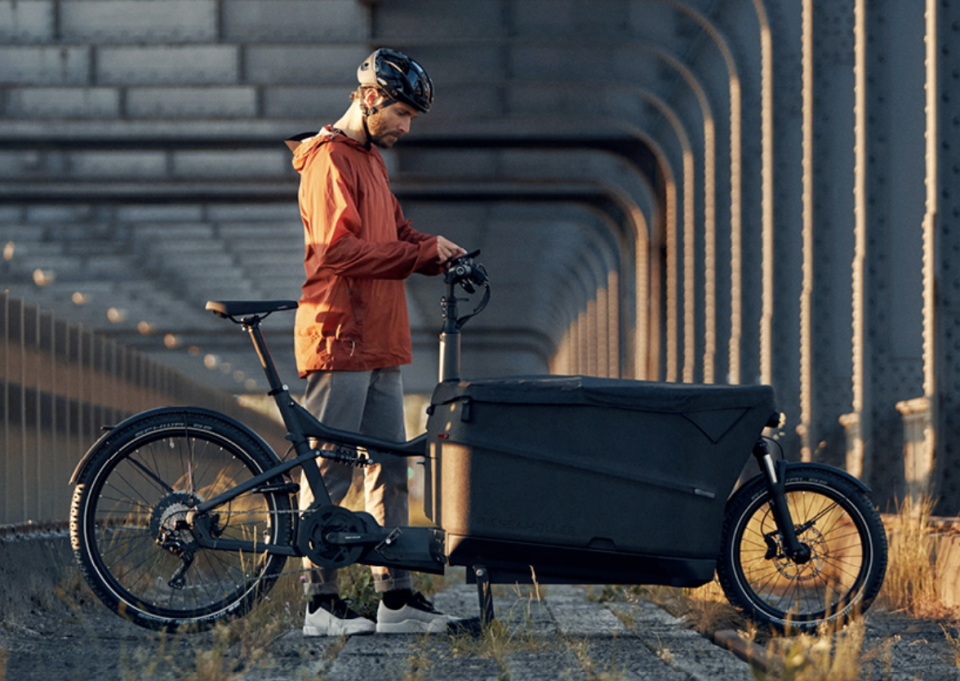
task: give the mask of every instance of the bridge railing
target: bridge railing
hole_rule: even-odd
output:
[[[283,428],[270,417],[239,405],[232,395],[205,387],[131,349],[46,313],[39,308],[0,292],[0,526],[64,521],[68,518],[71,490],[67,483],[78,461],[101,433],[101,426],[115,424],[127,416],[153,407],[190,405],[210,408],[238,418],[256,430],[281,456],[284,452]]]

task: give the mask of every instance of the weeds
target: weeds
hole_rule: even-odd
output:
[[[960,635],[951,634],[947,627],[941,624],[941,629],[946,639],[949,644],[954,657],[954,665],[960,670]]]
[[[4,648],[0,648],[0,681],[6,681],[7,662],[9,655],[8,649]]]
[[[408,659],[409,668],[403,677],[401,681],[422,681],[425,677],[426,672],[432,665],[432,661],[427,643],[430,635],[424,634],[417,637],[417,642],[413,647],[414,651]]]
[[[509,654],[519,652],[531,653],[562,650],[560,643],[537,630],[532,611],[535,602],[539,606],[539,588],[526,593],[518,586],[514,586],[517,599],[508,613],[502,613],[500,617],[483,626],[479,636],[473,636],[469,634],[457,634],[450,637],[451,652],[458,656],[472,656],[494,660],[500,668],[502,673],[508,673],[506,659]]]
[[[895,636],[871,650],[864,651],[864,622],[857,617],[842,628],[822,628],[814,634],[774,636],[765,631],[759,633],[727,601],[717,581],[694,590],[659,586],[604,586],[591,589],[589,599],[598,602],[638,603],[649,600],[685,622],[688,627],[707,636],[723,628],[742,632],[740,636],[757,644],[767,653],[768,671],[753,669],[756,680],[779,679],[794,681],[857,680],[872,663],[871,674],[890,679]],[[222,624],[201,638],[157,635],[148,646],[136,643],[121,652],[121,668],[127,679],[174,673],[175,678],[193,681],[232,681],[257,668],[270,667],[272,644],[281,636],[299,627],[303,604],[300,580],[296,574],[284,575],[256,608],[241,619]],[[471,656],[496,661],[502,679],[510,676],[509,659],[512,654],[567,655],[572,677],[592,681],[616,681],[625,677],[615,660],[598,660],[589,640],[552,634],[538,611],[543,594],[536,582],[531,588],[495,586],[498,599],[514,596],[514,604],[474,636],[460,634],[442,638],[439,645],[454,656]],[[879,603],[916,617],[941,617],[947,612],[939,600],[940,538],[930,527],[932,500],[906,501],[899,505],[891,534],[887,578]],[[362,615],[374,617],[379,601],[368,566],[354,565],[341,570],[342,593]],[[68,610],[71,621],[87,622],[81,607],[93,601],[77,571],[67,571],[41,605]],[[437,647],[422,636],[412,645],[402,681],[421,681],[435,672]],[[445,578],[415,573],[415,588],[429,597],[445,588],[448,580],[462,578],[461,571],[453,571]],[[954,628],[940,625],[956,666],[960,670],[960,637]],[[637,608],[611,608],[626,628],[635,629]],[[318,653],[334,661],[348,639],[330,640]],[[6,680],[10,652],[0,647],[0,681]],[[661,646],[654,652],[669,664],[673,653]]]
[[[862,650],[865,631],[863,618],[857,618],[840,629],[824,625],[817,633],[773,638],[767,643],[767,653],[774,671],[764,672],[754,669],[753,674],[758,681],[774,678],[783,681],[856,681],[860,679],[863,668]]]
[[[881,601],[891,610],[903,610],[916,617],[943,617],[947,612],[941,601],[939,586],[939,575],[943,566],[938,564],[938,556],[943,554],[940,537],[931,529],[930,520],[935,501],[929,497],[918,500],[906,499],[898,505],[896,517],[889,541],[889,559],[884,586],[881,595]]]
[[[585,681],[621,681],[626,678],[626,671],[617,667],[616,654],[608,666],[613,669],[601,669],[594,658],[589,643],[585,638],[574,641],[565,640],[567,645],[574,654],[584,676],[580,677]]]

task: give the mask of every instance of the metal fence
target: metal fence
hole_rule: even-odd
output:
[[[36,307],[0,292],[0,477],[0,525],[64,521],[68,518],[71,490],[67,483],[78,461],[99,436],[101,426],[113,424],[134,413],[154,407],[191,405],[210,408],[243,420],[283,455],[283,428],[267,416],[239,405],[233,396],[197,384],[132,349],[58,319]]]

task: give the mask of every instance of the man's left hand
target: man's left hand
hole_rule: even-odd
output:
[[[466,250],[442,236],[438,236],[437,240],[438,260],[441,264],[445,264],[455,258],[466,254]]]

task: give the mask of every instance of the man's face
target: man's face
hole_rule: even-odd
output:
[[[411,106],[401,102],[397,102],[379,110],[374,114],[367,117],[367,126],[372,144],[384,149],[390,149],[401,137],[409,132],[412,120],[416,118],[419,112]]]

